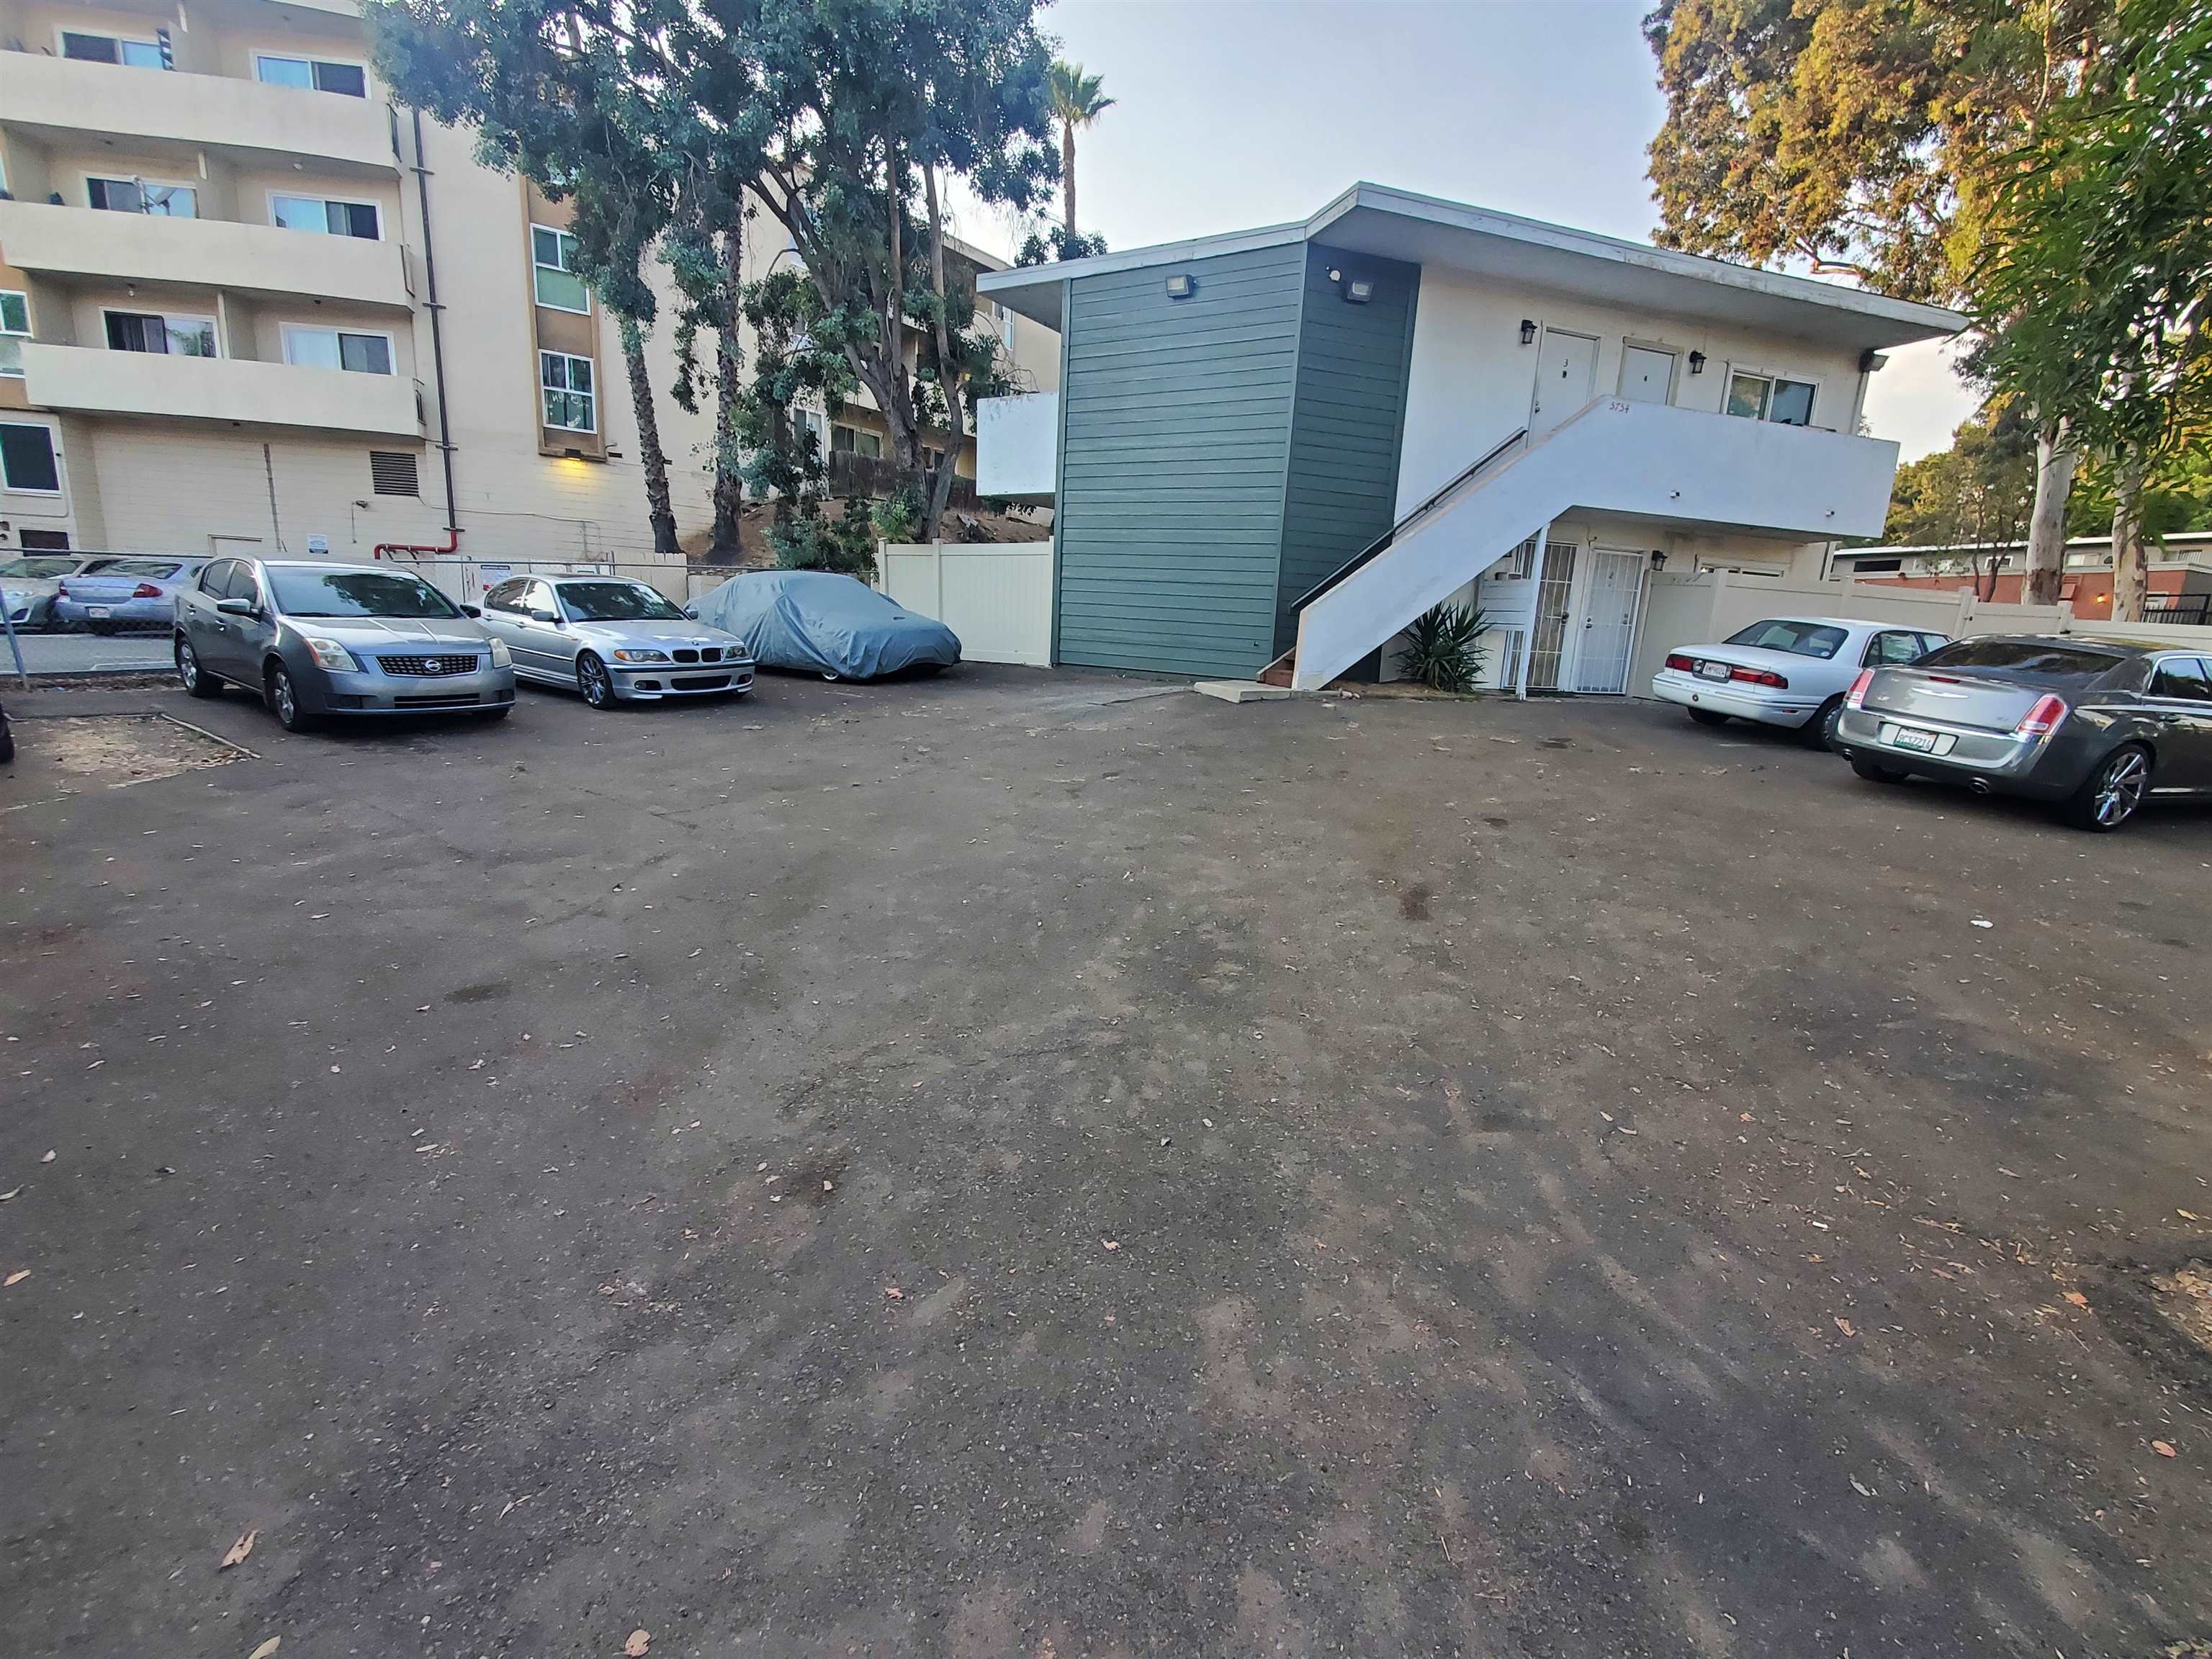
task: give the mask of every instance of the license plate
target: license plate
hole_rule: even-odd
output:
[[[1921,752],[1931,752],[1936,745],[1938,735],[1935,732],[1899,727],[1892,739],[1894,747]]]
[[[87,613],[89,617],[96,619],[107,619],[112,615],[111,607],[100,605],[88,605]]]
[[[1697,667],[1697,674],[1700,678],[1711,680],[1723,681],[1729,678],[1729,669],[1726,664],[1709,661],[1701,661]]]

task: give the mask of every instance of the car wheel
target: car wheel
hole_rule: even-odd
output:
[[[1825,750],[1832,750],[1835,746],[1837,730],[1843,707],[1843,699],[1839,695],[1826,702],[1800,731],[1808,746]]]
[[[505,705],[484,712],[482,718],[487,721],[496,721],[505,720],[512,714],[513,705]]]
[[[1703,726],[1715,727],[1724,725],[1730,717],[1726,714],[1705,708],[1692,707],[1686,711],[1692,720]]]
[[[2148,793],[2153,766],[2151,754],[2139,745],[2129,744],[2118,749],[2102,761],[2063,808],[2064,817],[2073,827],[2094,832],[2109,832],[2118,830],[2133,817]]]
[[[578,657],[576,670],[578,690],[584,699],[593,709],[606,710],[614,707],[617,700],[611,678],[604,663],[594,653],[586,653]]]
[[[15,752],[15,744],[11,726],[3,712],[0,712],[0,764],[12,763]]]
[[[301,732],[313,729],[315,720],[301,705],[296,686],[288,669],[280,662],[269,668],[266,689],[267,705],[288,732]]]
[[[196,698],[208,699],[221,696],[222,683],[205,671],[188,639],[181,634],[177,636],[174,652],[176,666],[180,682],[188,694]]]
[[[1850,765],[1855,774],[1863,780],[1892,784],[1902,783],[1906,781],[1907,774],[1883,764],[1868,757],[1856,755],[1850,757]]]

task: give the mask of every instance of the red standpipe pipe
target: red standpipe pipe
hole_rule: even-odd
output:
[[[458,550],[458,539],[462,529],[457,526],[449,526],[446,541],[443,544],[384,543],[375,544],[372,550],[373,558],[381,559],[388,555],[406,554],[449,555]]]

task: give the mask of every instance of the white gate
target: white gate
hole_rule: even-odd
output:
[[[1582,600],[1582,628],[1575,662],[1573,685],[1578,692],[1618,695],[1626,686],[1645,561],[1644,554],[1592,548],[1588,550],[1586,584]]]
[[[879,589],[908,610],[941,621],[959,636],[964,660],[1050,666],[1053,587],[1053,543],[878,544]]]

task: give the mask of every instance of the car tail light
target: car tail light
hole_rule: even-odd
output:
[[[1730,668],[1729,676],[1730,680],[1776,689],[1787,689],[1789,683],[1786,678],[1772,671],[1737,666]]]
[[[1864,698],[1874,678],[1874,670],[1863,668],[1856,678],[1845,696],[1845,707],[1855,711],[1863,709]]]
[[[57,586],[57,592],[58,597],[65,599],[70,597],[67,586],[66,580],[58,580]]]
[[[1685,672],[1694,672],[1694,659],[1687,654],[1679,653],[1669,653],[1665,659],[1664,666],[1667,670]]]
[[[2014,736],[2020,738],[2046,736],[2057,729],[2069,710],[2063,699],[2054,694],[2045,694],[2025,714],[2014,730]]]
[[[134,588],[131,597],[135,599],[157,599],[161,597],[162,590],[155,585],[149,583],[140,583]]]

